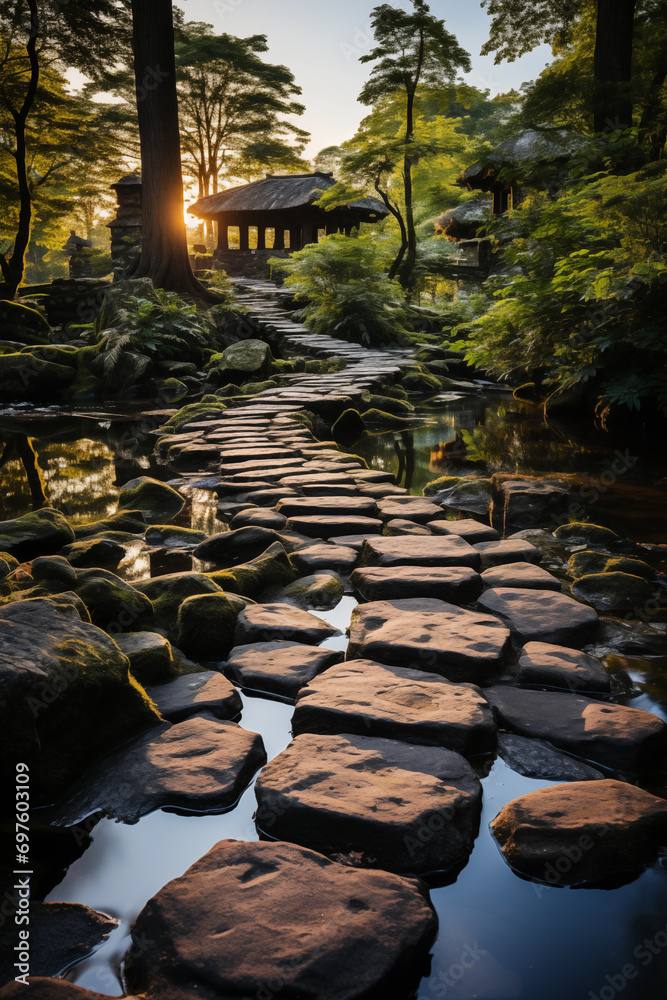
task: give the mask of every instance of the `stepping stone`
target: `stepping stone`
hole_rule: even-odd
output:
[[[172,1000],[189,1000],[193,997],[320,997],[329,1000],[375,1000],[412,995],[417,990],[437,928],[437,920],[423,884],[390,873],[346,867],[294,844],[221,841],[183,875],[163,887],[140,913],[131,930],[135,942],[125,958],[124,970],[128,991],[138,996],[168,997]]]
[[[425,526],[409,520],[396,518],[386,522],[383,531],[383,535],[388,536],[415,535],[431,535],[430,529]]]
[[[366,601],[395,600],[402,598],[432,598],[455,604],[466,604],[477,599],[482,590],[482,582],[480,576],[473,570],[467,567],[424,567],[403,566],[395,568],[387,567],[366,567],[355,570],[351,575],[350,582]]]
[[[371,517],[355,516],[340,514],[336,516],[317,515],[303,516],[293,516],[288,519],[286,526],[310,538],[328,538],[357,532],[370,534],[375,532],[379,534],[383,526],[382,521]]]
[[[493,707],[500,726],[511,732],[544,740],[555,746],[587,761],[623,774],[636,774],[663,761],[667,750],[667,727],[661,719],[649,712],[568,693],[532,691],[505,685],[484,690],[484,695]]]
[[[402,665],[439,674],[452,681],[480,683],[503,670],[510,648],[510,631],[495,617],[465,610],[435,599],[406,599],[391,601],[380,601],[356,607],[352,614],[347,660],[370,659],[387,664]]]
[[[471,852],[479,820],[482,792],[480,780],[463,756],[448,750],[358,735],[322,735],[301,734],[263,770],[255,786],[258,803],[256,823],[259,832],[274,839],[301,844],[345,864],[412,874],[447,870],[465,861]]]
[[[260,489],[252,490],[249,492],[240,494],[244,499],[245,505],[256,504],[260,506],[272,507],[282,498],[298,495],[296,491],[283,487],[268,487]]]
[[[99,811],[108,818],[131,824],[157,809],[167,807],[198,812],[227,810],[233,807],[258,770],[267,762],[262,736],[243,729],[234,723],[200,715],[175,724],[165,723],[148,731],[94,764],[69,790],[65,798],[47,811],[48,823],[59,826],[72,826]]]
[[[330,496],[317,498],[307,497],[281,500],[277,505],[276,509],[287,517],[315,515],[338,516],[350,516],[375,517],[377,510],[375,500],[359,496]]]
[[[185,675],[165,684],[148,689],[148,693],[162,717],[172,722],[180,721],[188,717],[206,712],[220,719],[234,719],[240,715],[243,705],[238,692],[228,680],[216,671],[205,671]]]
[[[293,475],[287,475],[280,479],[280,484],[287,487],[304,488],[311,486],[318,487],[341,484],[350,487],[356,487],[356,483],[348,474],[340,472],[325,474],[326,473],[314,474],[306,474],[299,472]]]
[[[433,536],[423,537],[398,537],[383,537],[367,540],[362,549],[361,562],[362,566],[466,566],[476,569],[480,567],[480,554],[462,538],[455,536],[437,537]]]
[[[230,525],[231,531],[244,527],[260,527],[272,529],[279,532],[286,524],[286,517],[281,514],[268,510],[252,508],[245,508],[233,516]]]
[[[392,473],[371,469],[361,471],[355,475],[355,479],[359,482],[364,483],[387,484],[391,485],[395,484],[395,478]]]
[[[445,747],[467,756],[489,753],[494,745],[496,728],[491,710],[478,687],[470,684],[455,685],[437,674],[363,660],[356,660],[333,666],[304,687],[299,694],[293,719],[294,735],[306,732],[325,734],[353,733],[401,740],[408,743]]]
[[[252,526],[219,533],[212,536],[197,546],[194,551],[195,558],[220,565],[230,565],[252,559],[262,554],[271,545],[277,542],[282,543],[282,537],[274,530],[262,527]]]
[[[279,640],[299,642],[315,645],[335,635],[340,635],[339,631],[310,613],[287,604],[275,603],[249,605],[239,614],[234,635],[235,646],[259,642],[270,642]]]
[[[335,496],[358,497],[360,494],[360,489],[355,485],[348,485],[342,482],[328,483],[310,483],[302,484],[299,488],[304,496],[309,497],[324,497]],[[285,489],[283,496],[286,497],[290,495],[290,491]],[[368,495],[366,489],[363,495]]]
[[[299,573],[309,573],[333,569],[345,575],[349,575],[356,565],[360,554],[354,547],[323,543],[308,546],[298,550],[290,555],[290,561]]]
[[[439,506],[424,498],[406,496],[382,500],[378,502],[379,515],[383,520],[388,521],[398,518],[410,520],[425,525],[430,521],[447,518],[447,513]]]
[[[579,885],[604,881],[622,874],[638,875],[642,869],[654,863],[660,847],[667,844],[667,801],[627,783],[606,779],[594,782],[575,782],[534,791],[509,802],[494,819],[491,826],[507,863],[520,874],[554,885]]]
[[[594,657],[573,649],[546,643],[530,642],[523,649],[518,668],[519,683],[523,686],[542,686],[582,692],[592,692],[606,694],[610,692],[610,678],[602,663]]]
[[[372,497],[379,501],[389,498],[393,499],[399,497],[408,496],[408,491],[405,487],[401,487],[387,483],[383,483],[373,484],[360,481],[359,488],[363,490],[364,495]]]
[[[557,751],[544,741],[503,732],[497,734],[497,752],[504,762],[515,771],[527,777],[556,781],[580,781],[601,779],[605,776],[599,770]]]
[[[457,535],[463,538],[472,545],[482,542],[499,540],[500,536],[496,529],[470,518],[458,520],[437,520],[427,523],[433,534]]]
[[[481,557],[483,570],[496,566],[523,561],[534,563],[540,562],[542,557],[540,551],[528,541],[505,539],[507,540],[480,542],[475,544],[474,548],[480,553]]]
[[[551,590],[561,593],[561,584],[559,579],[540,567],[528,562],[517,562],[493,567],[482,571],[481,578],[485,586],[489,588],[511,588],[526,589]]]
[[[280,640],[236,646],[232,649],[224,671],[234,682],[244,689],[271,694],[290,701],[294,701],[300,689],[316,676],[334,664],[341,663],[344,653],[289,641]]]
[[[568,596],[551,591],[535,590],[523,588],[494,588],[483,593],[478,602],[482,608],[504,620],[524,643],[534,641],[551,643],[567,646],[583,645],[596,633],[599,623],[598,615],[593,609],[579,603]]]

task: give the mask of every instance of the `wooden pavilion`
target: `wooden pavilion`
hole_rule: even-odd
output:
[[[188,209],[189,213],[201,219],[218,223],[218,246],[213,258],[231,274],[261,274],[267,261],[272,256],[285,256],[330,234],[340,232],[348,235],[363,223],[373,223],[389,215],[388,210],[380,200],[371,197],[354,201],[327,212],[313,203],[336,182],[331,173],[316,172],[312,174],[268,175],[259,181],[225,190],[200,199]]]

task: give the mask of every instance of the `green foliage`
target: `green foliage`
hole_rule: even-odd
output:
[[[577,387],[597,396],[603,413],[618,405],[637,410],[644,403],[654,403],[667,414],[667,351],[663,318],[667,302],[667,164],[657,163],[623,176],[602,171],[567,189],[557,201],[542,194],[532,194],[519,209],[497,223],[495,230],[511,273],[491,278],[477,304],[489,310],[473,323],[469,339],[454,346],[466,349],[468,361],[502,376],[528,372],[529,377],[559,393]]]
[[[362,236],[353,239],[339,235],[333,235],[294,254],[289,260],[275,259],[269,263],[287,272],[286,284],[306,306],[301,311],[304,320],[312,331],[370,346],[378,346],[410,340],[404,325],[407,315],[403,293],[399,285],[386,275],[387,255],[383,240]]]

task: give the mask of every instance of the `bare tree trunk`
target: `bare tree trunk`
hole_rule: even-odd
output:
[[[633,37],[636,0],[598,0],[594,69],[597,89],[594,125],[596,132],[632,127],[633,103],[631,90],[632,72]]]
[[[132,277],[150,277],[156,287],[191,295],[199,299],[207,299],[206,290],[194,277],[189,260],[185,227],[183,189],[175,66],[173,17],[171,0],[132,0],[134,62],[142,167],[142,211],[143,221],[141,255]]]
[[[39,81],[39,65],[36,48],[40,25],[36,0],[28,0],[31,21],[30,34],[26,49],[30,65],[30,78],[22,107],[18,110],[9,108],[15,124],[16,150],[15,154],[20,203],[17,233],[11,257],[7,260],[4,254],[0,254],[0,267],[4,281],[4,288],[0,288],[0,298],[13,300],[24,275],[26,253],[30,238],[32,213],[31,196],[27,175],[26,141],[25,136],[26,122],[34,103]]]

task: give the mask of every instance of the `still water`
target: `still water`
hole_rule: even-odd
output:
[[[661,1000],[667,995],[667,856],[626,884],[604,889],[555,888],[526,881],[508,869],[490,833],[489,823],[508,800],[553,782],[524,778],[497,759],[483,771],[484,801],[479,833],[470,860],[452,884],[434,883],[431,896],[441,922],[429,976],[423,979],[418,1000],[446,997],[461,1000]],[[667,542],[665,508],[667,473],[665,454],[652,443],[627,440],[575,425],[544,424],[537,412],[496,393],[487,399],[467,397],[442,403],[436,410],[422,411],[414,429],[364,437],[352,448],[374,467],[398,472],[414,494],[437,476],[502,471],[538,474],[565,473],[598,492],[591,518],[638,541]],[[249,787],[234,810],[223,815],[187,816],[160,810],[129,826],[103,820],[93,828],[91,845],[46,899],[83,903],[119,918],[121,925],[93,957],[70,970],[67,978],[103,994],[121,995],[120,961],[129,944],[128,927],[150,896],[183,871],[221,838],[255,839],[253,787]],[[14,444],[1,470],[0,520],[19,515],[44,500],[77,520],[105,517],[115,509],[119,485],[140,474],[169,478],[151,456],[160,415],[108,413],[66,416],[54,411],[2,421],[0,439]],[[241,725],[263,735],[271,759],[290,741],[291,706],[245,694]],[[666,660],[636,665],[635,692],[626,702],[667,717]],[[205,498],[190,508],[190,522],[196,527],[213,528],[216,509]],[[348,595],[334,612],[323,615],[344,631],[356,601]],[[627,473],[612,482],[608,473],[617,450],[636,459]],[[347,642],[342,635],[326,644],[342,650]]]

